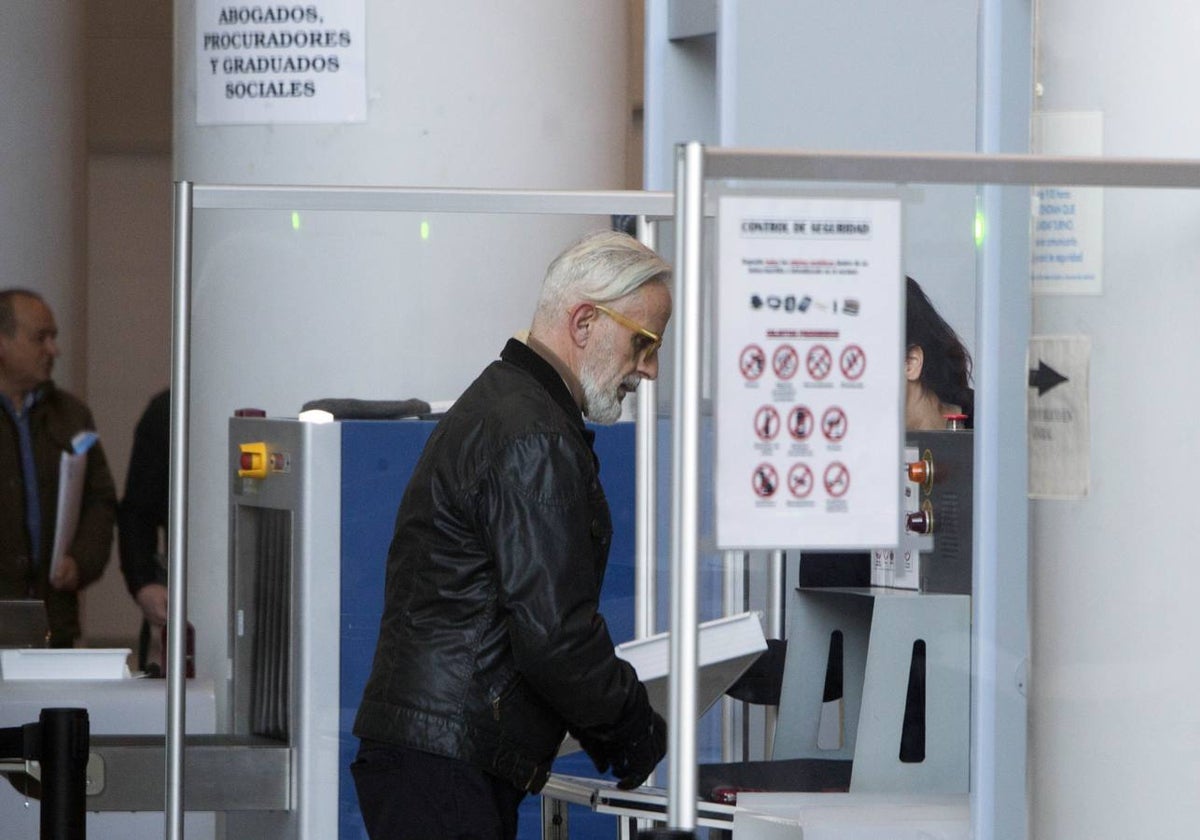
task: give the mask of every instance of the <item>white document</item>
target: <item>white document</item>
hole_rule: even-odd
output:
[[[73,452],[63,452],[60,459],[57,508],[50,572],[51,578],[57,573],[73,539],[79,522],[83,487],[87,469],[87,451],[96,440],[95,433],[81,432],[73,439]]]

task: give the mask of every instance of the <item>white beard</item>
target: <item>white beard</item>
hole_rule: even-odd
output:
[[[621,417],[623,394],[619,388],[623,385],[626,391],[634,391],[641,379],[639,375],[633,374],[623,379],[615,379],[612,374],[610,365],[605,362],[616,357],[616,347],[599,348],[586,358],[580,372],[580,379],[585,401],[587,417],[594,422],[604,425],[614,424]]]

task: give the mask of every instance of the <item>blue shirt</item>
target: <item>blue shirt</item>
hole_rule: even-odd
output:
[[[31,409],[36,402],[39,391],[35,390],[27,394],[19,412],[5,394],[0,394],[0,405],[12,419],[17,429],[25,499],[26,526],[29,534],[30,556],[31,563],[35,568],[40,561],[41,514],[35,465],[30,420]]]

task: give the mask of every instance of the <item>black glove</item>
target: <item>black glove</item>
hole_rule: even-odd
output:
[[[610,744],[595,738],[591,738],[571,732],[581,747],[588,756],[599,773],[606,773],[611,765],[611,759],[609,754]]]
[[[626,791],[642,784],[666,753],[667,743],[667,723],[650,705],[643,683],[638,683],[629,698],[618,723],[610,729],[586,733],[571,731],[600,774],[610,771],[618,780],[618,787]]]
[[[651,708],[648,725],[639,733],[635,733],[630,740],[613,744],[612,749],[606,756],[611,764],[613,775],[618,778],[618,789],[629,790],[640,786],[646,779],[665,755],[667,750],[667,725],[665,719]]]

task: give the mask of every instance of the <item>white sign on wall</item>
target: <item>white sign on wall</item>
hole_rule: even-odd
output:
[[[1087,496],[1090,480],[1089,372],[1091,341],[1087,335],[1066,336],[1030,336],[1028,355],[1029,376],[1027,396],[1028,409],[1029,497],[1041,499],[1079,499]]]
[[[1032,206],[1032,276],[1034,292],[1046,294],[1100,294],[1103,286],[1103,192],[1101,188],[1064,185],[1041,185],[1033,187]],[[1097,156],[1102,154],[1103,115],[1099,112],[1038,112],[1033,117],[1035,149],[1041,154],[1067,156]]]
[[[306,3],[231,4],[226,0],[196,0],[196,118],[198,124],[332,123],[363,122],[366,117],[365,0],[312,0]]]
[[[718,205],[717,349],[716,374],[716,537],[719,548],[864,547],[895,544],[898,531],[901,443],[902,336],[904,279],[901,269],[900,203],[898,199],[818,198],[723,195]]]

